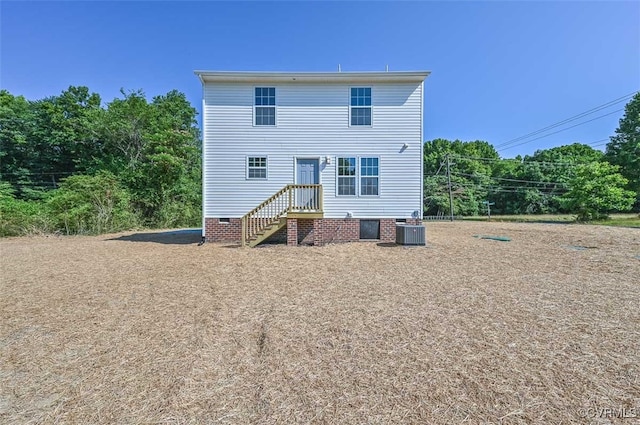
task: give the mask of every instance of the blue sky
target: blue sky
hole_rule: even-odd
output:
[[[199,111],[201,87],[192,70],[336,71],[339,63],[344,71],[379,70],[432,70],[426,82],[425,117],[425,140],[436,138],[484,140],[497,145],[596,107],[640,89],[640,2],[578,2],[574,1],[542,2],[390,2],[158,2],[55,2],[1,1],[0,6],[0,87],[33,100],[58,94],[70,85],[86,85],[106,102],[120,95],[118,91],[143,89],[149,98],[176,89],[184,92]],[[574,142],[592,143],[612,135],[623,112],[618,112],[557,134],[499,152],[505,157]],[[575,124],[624,108],[624,101],[566,125]]]

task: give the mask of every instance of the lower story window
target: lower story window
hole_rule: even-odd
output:
[[[338,158],[338,195],[347,196],[356,196],[356,157],[347,157],[345,158]]]
[[[364,196],[377,196],[379,193],[379,159],[374,157],[372,158],[364,158],[360,158],[360,194]]]
[[[247,178],[252,179],[267,179],[267,157],[248,157],[247,166]]]

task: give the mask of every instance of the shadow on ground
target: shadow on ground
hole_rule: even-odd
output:
[[[201,241],[202,237],[201,229],[183,229],[181,230],[177,230],[157,232],[136,233],[115,238],[109,239],[108,240],[136,242],[147,242],[165,244],[175,244],[179,245],[190,244],[197,244]]]

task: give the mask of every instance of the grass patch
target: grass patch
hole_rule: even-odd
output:
[[[590,224],[605,225],[609,226],[622,227],[640,228],[640,216],[636,215],[628,217],[621,215],[612,215],[610,219],[606,220],[602,220],[590,222]]]
[[[543,214],[539,215],[491,215],[491,221],[500,222],[531,223],[563,223],[567,224],[575,222],[575,215],[565,214]],[[462,220],[477,221],[489,221],[488,216],[472,216],[468,217],[463,217]]]
[[[575,215],[567,214],[545,214],[541,215],[491,215],[491,221],[496,222],[531,223],[549,223],[570,224],[577,223]],[[602,220],[592,221],[584,224],[603,225],[621,227],[640,227],[640,216],[636,214],[612,214],[608,220]],[[466,221],[480,221],[484,222],[489,221],[487,216],[471,216],[467,217],[456,217]]]

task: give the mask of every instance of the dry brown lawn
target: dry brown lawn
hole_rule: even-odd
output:
[[[292,248],[284,246],[245,249],[219,244],[196,245],[199,235],[157,232],[89,237],[39,237],[0,240],[0,423],[233,423],[306,423],[361,424],[368,423],[501,424],[639,423],[640,419],[613,417],[622,406],[625,416],[640,415],[640,230],[590,226],[501,223],[427,223],[428,247],[410,248],[371,243]],[[511,243],[474,238],[478,234],[510,236]]]

